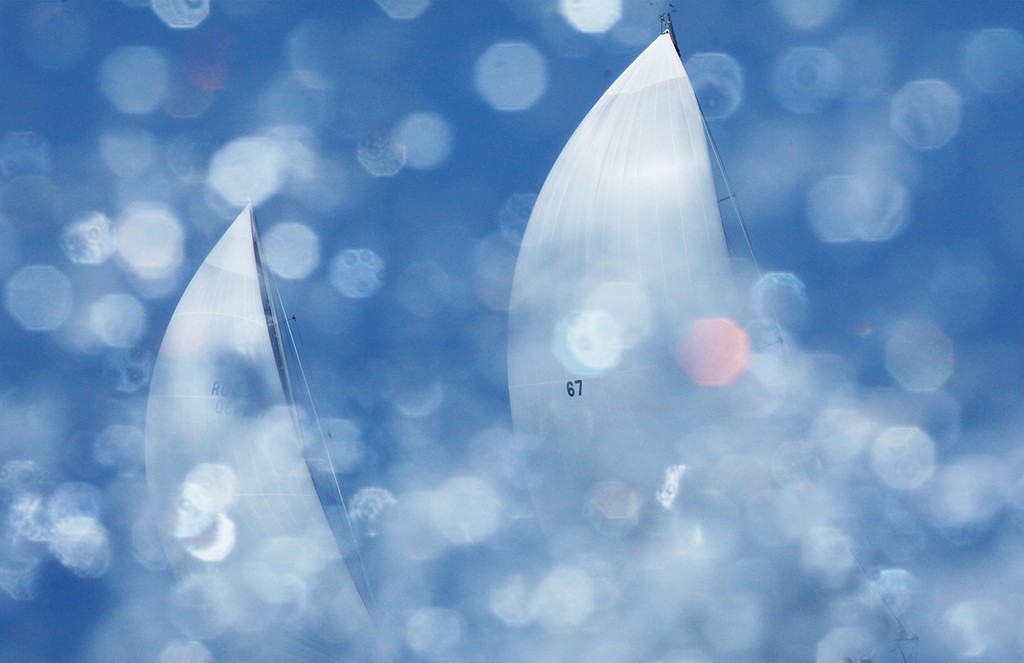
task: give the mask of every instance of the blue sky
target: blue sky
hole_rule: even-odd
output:
[[[697,428],[680,436],[679,451],[694,471],[681,477],[678,521],[705,540],[662,576],[642,564],[650,551],[638,548],[617,568],[621,548],[546,541],[536,531],[527,487],[534,450],[511,434],[505,361],[508,293],[525,219],[554,159],[590,106],[657,34],[664,3],[519,1],[241,2],[102,2],[0,4],[0,535],[0,660],[233,660],[238,654],[228,626],[198,612],[166,567],[148,513],[142,438],[149,372],[177,298],[214,242],[250,198],[255,206],[321,416],[344,438],[351,499],[357,496],[370,574],[386,599],[388,627],[407,660],[834,661],[884,653],[894,628],[882,595],[917,636],[915,660],[1002,661],[1020,658],[1022,508],[1020,296],[1024,166],[1024,12],[1014,2],[676,2],[678,44],[737,193],[764,278],[750,293],[772,301],[791,344],[790,365],[756,361],[733,392],[757,412],[726,429]],[[479,529],[463,540],[450,531],[460,519]],[[749,258],[732,227],[730,238],[740,265]],[[464,499],[480,507],[461,512],[451,505]]]

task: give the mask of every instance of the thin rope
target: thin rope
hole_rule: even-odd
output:
[[[918,637],[910,635],[910,632],[882,593],[877,584],[871,577],[854,550],[851,544],[846,544],[851,555],[869,583],[876,593],[881,601],[900,629],[900,636],[899,641],[909,642],[916,641]]]
[[[363,579],[369,604],[367,608],[371,611],[371,619],[376,629],[379,616],[379,612],[367,569],[360,550],[355,530],[350,517],[346,501],[339,482],[322,423],[317,411],[306,373],[297,348],[295,334],[289,317],[279,290],[275,282],[271,278],[271,286],[281,311],[290,344],[293,352],[295,364],[310,406],[310,411],[318,432],[323,450],[325,454],[338,499],[340,500],[348,531]]]

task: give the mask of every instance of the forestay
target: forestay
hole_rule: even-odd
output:
[[[510,304],[508,372],[513,420],[516,432],[537,439],[543,450],[534,493],[548,526],[562,529],[588,513],[595,524],[616,526],[634,524],[677,458],[676,443],[700,422],[707,422],[717,406],[683,369],[696,321],[731,315],[736,297],[700,109],[670,34],[660,35],[607,90],[576,130],[558,158],[542,188],[526,229],[516,268]]]

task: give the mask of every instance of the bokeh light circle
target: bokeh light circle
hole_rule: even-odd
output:
[[[72,313],[73,301],[73,294],[70,280],[56,267],[45,265],[30,265],[22,268],[5,283],[4,292],[4,301],[9,313],[22,327],[30,331],[48,331],[60,327]]]
[[[751,347],[750,338],[746,331],[732,320],[725,318],[711,318],[696,320],[690,328],[687,336],[680,346],[678,356],[679,363],[688,376],[696,383],[703,386],[726,386],[738,380],[746,371],[749,366]]]
[[[695,53],[687,59],[685,66],[692,86],[707,119],[726,119],[734,114],[743,101],[744,89],[743,71],[738,62],[729,54],[717,52]]]
[[[546,91],[547,83],[547,65],[544,57],[533,45],[523,42],[499,42],[489,47],[476,61],[474,77],[476,90],[490,106],[500,111],[521,111],[532,107]]]
[[[922,150],[938,149],[946,145],[958,132],[960,124],[962,101],[958,92],[945,81],[931,79],[912,81],[899,90],[892,99],[890,113],[890,126],[909,146]]]
[[[618,22],[622,15],[622,0],[558,0],[558,10],[563,17],[572,27],[581,32],[588,33],[604,33],[611,29]]]
[[[914,392],[930,392],[941,388],[952,375],[954,367],[954,350],[952,342],[940,328],[930,322],[919,320],[906,320],[897,324],[890,334],[885,346],[885,365],[890,374],[904,389]]]
[[[357,299],[371,297],[382,287],[384,280],[384,262],[373,250],[363,248],[361,249],[346,249],[337,254],[332,260],[330,268],[330,283],[344,296]]]
[[[911,490],[919,487],[932,476],[935,466],[935,444],[927,434],[917,427],[893,427],[885,430],[877,437],[872,447],[871,456],[872,467],[876,475],[885,483],[891,487],[900,490]]]

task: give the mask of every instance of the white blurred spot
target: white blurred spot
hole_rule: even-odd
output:
[[[98,487],[88,483],[78,482],[68,482],[60,485],[48,499],[46,508],[48,520],[52,523],[56,523],[67,518],[84,516],[98,520],[101,512],[102,494]]]
[[[434,492],[431,499],[431,513],[435,527],[451,542],[457,544],[471,544],[479,542],[491,536],[499,526],[502,504],[500,498],[487,483],[477,477],[465,476],[450,479]]]
[[[604,312],[614,318],[621,350],[629,349],[648,336],[651,326],[651,307],[645,290],[638,283],[627,281],[603,283],[586,298],[585,305],[589,310]]]
[[[201,561],[208,562],[216,562],[225,559],[233,549],[236,541],[236,527],[233,521],[226,515],[218,512],[204,529],[195,536],[189,537],[178,537],[183,539],[183,546],[192,556]]]
[[[139,340],[146,330],[146,313],[141,303],[133,296],[123,293],[112,293],[104,296],[91,305],[89,311],[89,325],[92,332],[106,344],[115,347],[131,347]]]
[[[518,111],[527,109],[534,105],[545,92],[547,84],[547,66],[544,56],[532,45],[522,42],[499,42],[488,48],[476,61],[474,79],[476,89],[488,104],[499,111]]]
[[[892,376],[905,390],[915,392],[931,392],[940,389],[952,375],[954,366],[954,351],[952,341],[936,326],[926,321],[908,320],[897,324],[891,333],[886,343],[886,368]]]
[[[920,582],[908,571],[898,568],[880,570],[878,579],[874,583],[888,606],[898,613],[904,614],[910,607],[913,599],[920,589]]]
[[[366,171],[376,177],[390,177],[399,173],[406,163],[406,145],[397,141],[390,131],[375,131],[365,136],[361,141],[356,151],[357,159]]]
[[[334,288],[347,297],[359,299],[373,296],[383,285],[384,262],[376,253],[369,249],[347,249],[340,252],[333,258],[330,268],[330,281]]]
[[[836,529],[828,527],[814,527],[805,534],[802,542],[801,563],[805,571],[817,577],[824,586],[831,588],[838,588],[855,566],[855,561],[848,539],[844,533]]]
[[[528,221],[538,197],[536,193],[514,193],[509,196],[503,204],[499,212],[499,226],[502,233],[508,241],[518,247],[523,238]]]
[[[48,331],[60,327],[71,314],[73,306],[73,294],[70,281],[61,271],[54,267],[45,265],[30,265],[20,269],[5,284],[4,292],[5,304],[9,313],[22,327],[30,331]]]
[[[855,30],[836,38],[830,49],[842,64],[844,92],[859,100],[872,99],[884,93],[890,86],[892,65],[889,41],[878,34],[867,31]]]
[[[406,389],[395,396],[395,405],[397,410],[407,417],[425,417],[434,413],[444,401],[445,391],[441,383],[436,381],[422,387]]]
[[[214,658],[211,652],[201,643],[195,640],[187,641],[174,641],[168,644],[161,652],[159,658],[159,663],[214,663]]]
[[[100,65],[100,89],[109,102],[124,114],[144,114],[155,110],[161,103],[166,95],[168,79],[168,62],[163,53],[151,47],[145,46],[126,46],[116,50],[106,57]]]
[[[107,531],[95,518],[87,516],[70,516],[57,521],[54,525],[49,540],[49,549],[59,562],[79,577],[94,578],[102,575],[108,570],[111,560],[111,549]]]
[[[151,7],[155,14],[167,25],[172,28],[181,29],[194,28],[203,22],[209,14],[210,8],[210,0],[150,0]]]
[[[83,264],[100,264],[106,261],[116,250],[116,241],[109,218],[100,212],[92,212],[67,225],[62,238],[63,249],[68,258],[73,262]]]
[[[424,561],[434,559],[449,546],[449,542],[434,523],[433,508],[434,493],[419,491],[404,494],[392,508],[383,528],[392,547],[400,553],[405,559],[413,561]]]
[[[821,241],[831,243],[854,241],[886,241],[896,236],[907,225],[909,218],[908,211],[909,197],[905,188],[898,183],[890,180],[866,180],[852,175],[824,176],[807,194],[807,218],[811,228]]]
[[[967,458],[940,470],[932,480],[930,488],[932,493],[931,505],[933,517],[939,526],[945,528],[971,528],[978,529],[985,526],[1006,505],[1010,487],[1007,464],[989,456]]]
[[[320,243],[318,235],[307,226],[299,223],[279,223],[272,227],[263,237],[267,263],[274,273],[285,279],[304,279],[316,269],[320,261]]]
[[[1006,93],[1015,90],[1024,80],[1024,39],[1018,31],[1011,28],[988,28],[973,33],[966,45],[963,64],[965,72],[973,85],[983,92],[992,93]]]
[[[418,18],[431,4],[431,0],[375,0],[381,8],[390,18],[398,20],[410,20]]]
[[[669,509],[672,507],[678,495],[679,483],[687,468],[686,464],[676,464],[666,468],[663,482],[657,492],[656,497],[658,501],[664,508]]]
[[[702,630],[716,651],[733,654],[756,648],[763,635],[764,627],[762,611],[755,597],[741,594],[718,594],[712,603]]]
[[[888,485],[899,490],[910,490],[920,486],[931,477],[935,467],[935,444],[926,433],[915,427],[891,427],[882,432],[875,441],[871,454],[872,467],[877,476]]]
[[[783,272],[768,272],[763,275],[753,287],[752,293],[756,309],[760,316],[769,320],[773,319],[784,325],[793,325],[801,323],[805,317],[807,304],[806,290],[803,282],[795,274]]]
[[[586,494],[584,505],[586,518],[596,530],[606,535],[617,536],[634,527],[637,523],[641,509],[645,500],[642,494],[621,481],[610,480],[599,482],[592,486]]]
[[[774,7],[792,27],[802,30],[810,30],[820,27],[826,23],[845,7],[846,0],[773,0]]]
[[[986,599],[977,599],[956,603],[944,613],[942,635],[959,656],[973,658],[983,655],[996,638],[996,631],[1005,619],[1004,611],[1000,605],[994,601]]]
[[[35,542],[44,542],[49,539],[51,532],[51,525],[42,496],[35,492],[23,491],[15,495],[9,507],[7,521],[16,536]]]
[[[701,108],[708,119],[726,119],[734,114],[743,101],[744,89],[743,71],[738,62],[730,55],[718,52],[695,53],[688,59],[685,65],[691,84],[700,103]]]
[[[559,12],[572,27],[581,32],[588,33],[604,33],[611,29],[619,20],[622,14],[622,0],[559,0],[558,7]]]
[[[154,157],[154,136],[149,132],[141,130],[124,128],[125,129],[106,131],[99,136],[100,153],[104,162],[111,171],[120,178],[133,178],[144,172],[152,164]]]
[[[0,588],[15,601],[26,601],[34,599],[36,595],[36,580],[38,573],[39,560],[33,559],[25,560],[0,560]]]
[[[775,65],[773,73],[773,90],[777,99],[786,109],[796,113],[808,114],[822,111],[838,97],[842,90],[842,64],[830,51],[817,47],[795,47],[788,50]]]
[[[489,593],[489,606],[491,611],[496,617],[509,626],[522,626],[532,621],[532,611],[529,593],[522,575],[514,575],[503,582],[492,587]]]
[[[567,565],[558,565],[541,582],[535,592],[532,603],[532,611],[536,617],[547,630],[555,632],[565,632],[579,627],[589,618],[595,607],[595,588],[593,579],[583,568]]]
[[[152,352],[145,348],[137,348],[119,349],[110,352],[104,362],[103,372],[105,377],[112,385],[115,390],[122,393],[132,393],[149,383],[154,361]]]
[[[0,142],[0,175],[7,178],[12,178],[24,175],[42,175],[50,172],[51,160],[51,149],[46,139],[38,133],[29,131],[16,131],[7,133]]]
[[[947,144],[958,132],[961,114],[962,101],[958,92],[943,80],[916,80],[907,84],[896,93],[892,99],[890,111],[890,126],[910,147],[923,150],[938,149]]]
[[[404,147],[406,162],[412,168],[427,170],[435,168],[447,159],[452,150],[453,132],[450,123],[442,116],[436,113],[418,112],[407,115],[399,121],[394,131],[394,141]]]
[[[715,662],[700,650],[689,649],[681,651],[669,651],[655,663],[713,663]]]
[[[184,256],[184,233],[181,223],[170,210],[162,206],[151,204],[135,204],[126,211],[117,229],[117,248],[120,256],[134,275],[143,279],[165,279],[173,274],[180,266]]]
[[[464,628],[462,616],[456,611],[444,608],[432,607],[416,610],[407,621],[406,630],[406,639],[411,649],[418,654],[440,660],[452,660],[455,648],[460,644]]]
[[[143,469],[144,463],[144,441],[142,429],[135,425],[112,424],[97,435],[94,445],[93,454],[96,461],[102,465],[116,469],[120,473],[131,475]]]
[[[849,461],[856,457],[867,445],[875,433],[875,427],[872,422],[858,410],[852,407],[835,406],[824,409],[816,418],[812,430],[811,437],[826,458],[835,462]]]
[[[596,375],[616,366],[620,360],[622,349],[622,339],[617,320],[607,311],[595,309],[572,312],[555,327],[552,343],[553,353],[567,370],[580,375]]]
[[[88,51],[90,31],[80,6],[70,5],[66,3],[38,3],[35,10],[25,22],[25,30],[22,42],[30,58],[42,67],[50,69],[67,69],[75,66]]]
[[[229,143],[217,151],[210,160],[208,184],[226,201],[240,206],[251,201],[253,205],[258,205],[276,193],[283,183],[288,166],[286,153],[279,141],[266,137],[252,136],[238,139]]]
[[[851,627],[838,627],[830,630],[817,644],[816,650],[815,663],[839,663],[848,658],[857,661],[861,653],[872,651],[877,643],[872,641],[872,635],[864,629]]]
[[[393,495],[385,489],[377,487],[367,487],[359,490],[350,500],[348,514],[357,530],[367,536],[373,537],[378,534],[381,520],[387,510],[398,502]]]

